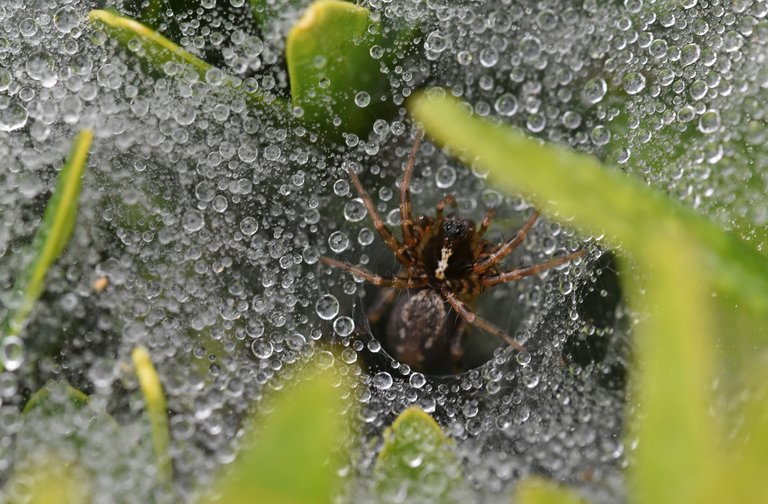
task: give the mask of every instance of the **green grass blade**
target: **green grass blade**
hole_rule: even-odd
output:
[[[92,23],[102,26],[105,32],[123,47],[131,47],[132,43],[138,42],[140,49],[135,52],[154,68],[161,71],[166,64],[170,62],[186,65],[195,70],[200,80],[206,82],[206,76],[214,67],[206,62],[185,50],[156,31],[131,18],[110,10],[92,10],[89,14],[89,19]],[[264,111],[273,116],[279,117],[288,109],[287,105],[276,99],[266,96],[258,91],[248,92],[244,90],[230,76],[225,76],[223,84],[244,95],[250,105]]]
[[[389,77],[381,71],[382,61],[371,57],[371,48],[378,45],[384,49],[388,44],[383,36],[381,23],[372,19],[369,10],[354,4],[338,0],[318,0],[311,5],[289,33],[286,42],[286,57],[290,81],[293,106],[303,109],[303,122],[310,128],[324,133],[326,137],[338,141],[342,139],[342,133],[352,133],[366,138],[376,118],[391,118],[396,109],[389,98]],[[370,103],[361,107],[356,104],[357,93],[367,93]],[[333,124],[334,119],[341,121],[339,126]]]
[[[56,414],[61,408],[57,406],[52,407],[48,404],[50,396],[50,388],[47,386],[39,389],[29,398],[21,413],[26,416],[30,412],[38,408],[43,408],[51,414]],[[69,400],[77,407],[83,407],[88,403],[89,397],[81,391],[66,383],[64,390]]]
[[[340,484],[338,450],[348,430],[343,415],[345,410],[344,391],[340,390],[338,369],[315,366],[267,400],[273,408],[249,428],[245,440],[245,447],[215,485],[212,493],[202,503],[249,504],[259,502],[275,504],[315,504],[330,503]]]
[[[642,266],[649,273],[644,295],[640,295],[636,287],[626,286],[635,307],[648,315],[635,329],[634,352],[637,363],[632,376],[633,384],[630,401],[636,410],[630,423],[630,438],[626,444],[639,440],[629,471],[629,493],[636,503],[658,503],[701,504],[723,502],[717,491],[723,458],[718,446],[722,440],[721,429],[711,411],[713,401],[711,385],[715,377],[716,324],[711,290],[698,245],[688,239],[686,229],[668,223],[658,227],[656,236],[648,241],[641,255]]]
[[[606,241],[633,254],[641,253],[648,238],[655,236],[659,227],[670,221],[685,229],[704,254],[702,265],[711,274],[713,285],[721,291],[736,296],[744,305],[761,314],[768,313],[768,261],[760,254],[697,214],[619,171],[606,169],[594,156],[575,152],[556,145],[545,145],[510,127],[504,127],[473,116],[456,100],[434,92],[413,97],[409,104],[412,115],[423,124],[428,134],[439,143],[446,145],[467,164],[475,164],[490,171],[489,179],[509,191],[524,193],[545,213],[573,220],[575,226],[596,236],[605,233]]]
[[[513,502],[515,504],[585,504],[588,502],[583,499],[574,491],[557,484],[551,481],[542,479],[537,477],[532,477],[521,482],[516,486]]]
[[[204,81],[206,73],[213,67],[204,61],[198,58],[147,26],[133,19],[110,10],[92,10],[89,14],[89,20],[93,23],[102,23],[106,33],[120,44],[126,47],[133,41],[138,41],[144,51],[141,55],[154,66],[160,69],[168,62],[173,62],[186,64],[195,69],[200,79]]]
[[[93,136],[92,130],[86,129],[78,133],[67,161],[59,174],[55,190],[48,203],[41,222],[31,246],[34,256],[24,271],[18,277],[12,292],[17,297],[2,324],[1,339],[19,335],[35,303],[44,289],[44,281],[50,267],[63,251],[71,236],[76,220],[83,175]]]
[[[459,502],[463,481],[460,464],[450,442],[438,425],[427,413],[416,407],[410,407],[400,414],[390,427],[385,430],[383,447],[378,455],[373,475],[374,490],[382,502],[393,502],[398,495],[408,495],[413,502],[422,499],[433,502]]]
[[[145,404],[151,427],[152,439],[158,467],[158,478],[161,484],[171,485],[173,474],[172,463],[169,452],[170,444],[170,436],[168,424],[168,412],[164,392],[160,381],[147,349],[142,346],[137,346],[133,350],[131,355],[142,392],[145,400]]]

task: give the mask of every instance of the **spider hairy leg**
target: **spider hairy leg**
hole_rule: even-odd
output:
[[[320,259],[323,264],[332,267],[346,271],[374,285],[386,287],[392,287],[400,289],[405,289],[420,288],[425,286],[427,281],[427,277],[405,278],[385,278],[370,272],[364,269],[345,262],[339,261],[322,255]]]
[[[477,239],[482,238],[487,231],[490,226],[492,220],[495,215],[495,208],[489,208],[486,212],[484,217],[476,233]]]
[[[393,252],[396,256],[399,262],[408,268],[413,265],[413,261],[405,252],[406,249],[390,231],[386,226],[376,210],[372,200],[362,185],[356,173],[352,169],[348,169],[348,173],[358,193],[362,199],[367,210],[373,221],[375,228],[385,243]]]
[[[576,258],[585,255],[586,251],[582,250],[571,254],[531,266],[519,268],[509,271],[500,273],[496,275],[486,277],[481,280],[483,287],[488,288],[503,283],[518,280],[525,277],[534,275],[542,271],[556,267],[569,262]]]
[[[418,152],[423,135],[422,131],[418,130],[410,153],[400,187],[400,205],[401,223],[403,238],[406,246],[413,246],[417,243],[413,233],[413,221],[412,208],[409,189],[410,189],[412,175],[414,170],[416,156]]]
[[[473,265],[473,271],[479,274],[483,273],[501,261],[505,257],[514,251],[522,242],[535,223],[540,215],[538,211],[534,211],[526,223],[518,232],[514,238],[502,244],[486,258],[478,262]]]
[[[471,311],[458,297],[444,287],[441,291],[441,295],[466,322],[475,326],[486,332],[499,338],[520,352],[525,351],[524,346],[512,338],[503,331],[477,315]]]
[[[436,218],[438,222],[442,219],[444,210],[447,205],[455,205],[456,202],[454,194],[449,194],[440,200],[436,206]]]

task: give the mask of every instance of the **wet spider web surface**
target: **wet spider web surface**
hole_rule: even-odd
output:
[[[7,371],[1,375],[0,472],[5,479],[35,445],[72,442],[68,433],[85,422],[82,413],[22,420],[18,410],[26,397],[48,380],[65,380],[93,395],[95,404],[115,416],[131,440],[143,437],[135,379],[125,365],[133,345],[149,346],[168,393],[178,491],[189,500],[220,466],[232,460],[242,416],[287,365],[318,354],[328,358],[326,343],[334,342],[348,368],[366,437],[375,438],[406,405],[417,404],[434,415],[456,442],[475,499],[506,501],[515,481],[528,474],[543,474],[578,486],[595,502],[618,502],[625,496],[621,472],[629,450],[622,436],[629,316],[623,307],[612,258],[599,248],[599,237],[581,236],[551,221],[540,221],[507,265],[531,264],[579,247],[590,251],[586,257],[557,271],[493,289],[479,302],[478,311],[527,345],[526,354],[488,346],[474,368],[456,376],[434,377],[414,373],[387,356],[362,314],[377,292],[317,262],[321,254],[338,256],[383,274],[397,271],[394,260],[378,238],[344,171],[355,168],[388,224],[397,226],[397,186],[414,131],[403,110],[395,119],[375,121],[370,138],[349,137],[340,149],[325,148],[310,131],[276,125],[219,84],[215,74],[205,83],[181,67],[167,65],[161,74],[149,74],[130,51],[121,49],[84,21],[86,11],[104,3],[9,0],[0,5],[0,152],[6,161],[0,171],[0,290],[9,291],[75,130],[91,125],[97,132],[73,241],[49,277],[46,291],[22,342],[5,340],[1,351]],[[764,119],[766,3],[686,1],[672,9],[630,0],[622,4],[546,2],[369,2],[367,7],[423,23],[422,53],[391,72],[394,101],[425,85],[441,85],[472,105],[476,113],[519,126],[534,135],[595,154],[748,237],[766,219],[765,192],[760,152],[765,142],[756,128]],[[243,1],[205,0],[198,9],[176,12],[165,26],[187,49],[210,59],[227,72],[251,79],[263,92],[286,96],[289,85],[283,62],[284,36],[302,9],[289,4],[269,27],[256,31]],[[524,220],[527,202],[495,192],[476,168],[461,166],[428,143],[421,150],[412,190],[415,211],[429,213],[445,192],[456,192],[459,212],[478,221],[488,206],[499,210],[491,239],[510,236]],[[96,493],[109,501],[131,487],[131,499],[160,495],[145,483],[152,454],[128,444],[112,452],[114,433],[111,422],[94,422],[87,442],[70,453],[95,462],[84,469],[100,474]],[[348,472],[365,474],[376,453],[371,449]],[[663,162],[684,140],[687,150],[674,165]],[[111,283],[105,291],[95,293],[92,282],[105,275]],[[135,14],[135,4],[115,5]],[[488,343],[479,334],[472,348]],[[364,486],[350,492],[366,496]]]

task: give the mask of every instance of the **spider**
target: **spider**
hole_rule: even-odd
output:
[[[398,239],[384,223],[355,172],[351,168],[348,173],[368,212],[378,233],[401,265],[400,273],[391,277],[380,276],[355,265],[324,256],[320,259],[325,265],[348,272],[364,281],[387,289],[367,315],[372,325],[381,317],[384,308],[393,302],[398,292],[406,289],[411,295],[401,297],[390,312],[384,343],[394,358],[417,371],[435,374],[458,370],[463,351],[463,335],[466,323],[498,338],[519,351],[524,351],[523,345],[489,322],[475,314],[470,308],[479,294],[496,285],[517,280],[566,263],[585,253],[580,251],[537,264],[504,271],[499,270],[499,263],[520,245],[539,217],[536,210],[513,238],[495,245],[483,238],[494,216],[494,208],[489,209],[478,227],[472,220],[454,214],[444,215],[446,206],[455,204],[455,195],[449,194],[437,203],[435,217],[424,216],[414,219],[409,191],[416,158],[423,135],[419,130],[412,147],[400,186],[400,207],[402,239]]]

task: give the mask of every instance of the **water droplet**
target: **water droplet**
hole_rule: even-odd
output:
[[[367,228],[362,228],[358,234],[358,243],[363,246],[370,245],[374,240],[374,232]]]
[[[333,327],[336,334],[341,337],[345,337],[350,335],[353,331],[355,326],[354,320],[347,316],[340,316],[334,320]]]
[[[292,350],[301,350],[306,344],[306,340],[305,336],[299,333],[294,333],[286,339],[287,346]]]
[[[367,92],[361,91],[356,94],[354,100],[357,106],[362,108],[366,107],[370,104],[371,98]]]
[[[624,76],[623,81],[623,88],[629,95],[634,95],[640,92],[644,89],[646,84],[646,80],[644,75],[638,72],[630,72]]]
[[[25,357],[24,345],[22,340],[15,336],[8,336],[0,344],[0,358],[6,370],[11,371],[15,371],[23,364]]]
[[[33,79],[40,82],[43,86],[49,88],[54,86],[58,80],[56,73],[56,68],[55,59],[51,55],[44,51],[38,51],[30,55],[27,59],[25,66],[28,75]]]
[[[699,100],[705,97],[708,91],[708,87],[706,83],[702,80],[695,80],[689,87],[689,92],[691,97],[695,100]]]
[[[611,137],[610,130],[604,126],[600,125],[593,128],[590,136],[593,143],[597,146],[601,146],[606,145],[609,141]]]
[[[259,227],[258,222],[255,218],[249,216],[242,219],[239,226],[242,233],[246,236],[250,237],[258,231]]]
[[[340,253],[347,249],[350,243],[349,238],[347,234],[341,231],[334,231],[330,236],[328,242],[330,247],[332,251],[336,253]]]
[[[450,188],[455,183],[457,179],[457,175],[455,169],[448,165],[443,165],[438,168],[435,175],[437,188],[445,189]]]
[[[569,110],[563,114],[562,119],[562,123],[566,128],[570,129],[574,129],[578,128],[581,124],[581,116],[576,112]]]
[[[220,86],[224,81],[226,76],[220,69],[213,67],[208,70],[205,75],[206,82],[207,82],[212,86]]]
[[[196,210],[188,210],[182,218],[182,225],[185,231],[190,232],[196,232],[203,228],[205,221],[202,213]]]
[[[373,383],[374,387],[380,390],[386,390],[390,388],[393,384],[393,378],[389,373],[385,372],[380,372],[373,376]]]
[[[435,30],[430,33],[427,37],[425,43],[425,49],[432,52],[439,53],[443,51],[447,48],[448,43],[445,37],[439,30]]]
[[[17,130],[24,127],[27,123],[28,115],[27,109],[22,105],[13,99],[3,108],[1,103],[0,106],[0,131],[9,132]]]
[[[723,35],[723,47],[726,52],[731,52],[738,51],[742,47],[744,43],[744,39],[738,32],[734,31],[729,31]]]
[[[327,369],[334,365],[335,359],[334,355],[329,351],[324,350],[317,353],[317,362],[321,369]]]
[[[490,47],[482,50],[479,55],[479,59],[482,66],[489,68],[493,67],[498,62],[499,56],[498,52],[494,48]]]
[[[195,189],[195,194],[199,201],[204,202],[209,202],[213,199],[216,194],[215,186],[211,182],[203,181],[198,184]]]
[[[254,338],[260,337],[264,334],[265,326],[263,322],[259,319],[253,318],[255,319],[249,319],[246,324],[246,333],[249,337]]]
[[[344,208],[344,215],[347,220],[351,222],[358,222],[364,219],[367,214],[367,210],[364,205],[362,199],[356,198],[347,203]]]
[[[370,49],[369,53],[372,58],[376,60],[380,59],[384,54],[384,49],[382,46],[378,45],[373,45]]]
[[[59,32],[64,33],[69,33],[77,26],[80,18],[74,8],[68,7],[63,7],[56,12],[53,19],[54,25]]]
[[[586,82],[583,89],[583,95],[586,101],[592,104],[600,102],[607,92],[607,82],[601,78],[593,78]]]
[[[520,52],[525,60],[532,60],[536,59],[540,56],[541,52],[541,44],[538,38],[531,36],[526,36],[520,43]]]
[[[273,354],[274,348],[272,344],[269,340],[262,338],[254,340],[251,346],[251,349],[255,356],[261,359],[265,359],[270,357]]]
[[[511,116],[515,114],[518,108],[518,103],[517,98],[513,95],[509,93],[504,93],[497,98],[494,104],[494,107],[497,113],[503,116]]]
[[[712,133],[716,131],[720,126],[720,116],[718,111],[714,110],[709,110],[704,112],[699,119],[699,130],[703,133]]]
[[[699,58],[701,53],[701,48],[696,44],[692,43],[688,44],[681,49],[680,56],[680,61],[683,66],[687,66],[696,62]]]
[[[414,373],[410,375],[409,381],[410,385],[416,388],[420,388],[424,386],[426,382],[424,375],[420,373]]]
[[[339,302],[336,297],[330,294],[325,294],[318,299],[315,306],[316,312],[321,319],[326,320],[331,320],[338,315],[340,308]]]

